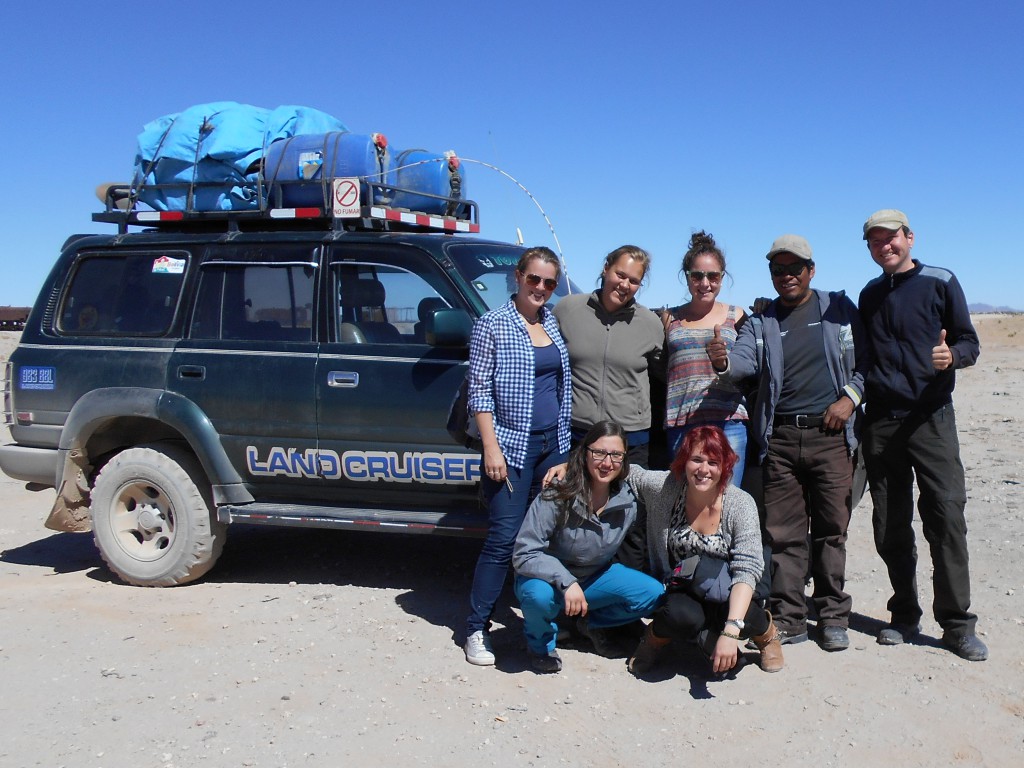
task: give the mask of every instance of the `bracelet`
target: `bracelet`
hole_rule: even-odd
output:
[[[739,633],[733,634],[724,631],[720,633],[720,637],[726,637],[731,639],[738,640],[737,641],[741,639]]]

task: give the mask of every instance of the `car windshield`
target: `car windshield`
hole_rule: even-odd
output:
[[[464,242],[452,244],[445,250],[452,258],[463,275],[489,310],[503,305],[516,290],[514,270],[525,247],[494,243]],[[571,293],[579,293],[579,289],[567,279],[564,271],[548,305],[555,305],[559,299]]]

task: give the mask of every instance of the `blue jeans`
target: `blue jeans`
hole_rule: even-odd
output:
[[[593,628],[602,628],[623,625],[649,615],[657,608],[664,593],[664,586],[652,577],[618,563],[612,563],[579,583],[588,603],[587,620]],[[525,635],[529,651],[536,655],[545,655],[555,649],[558,628],[555,620],[564,608],[563,594],[543,579],[516,576],[515,591],[523,612]]]
[[[730,445],[739,458],[734,468],[731,483],[737,487],[741,485],[745,468],[745,463],[748,437],[746,422],[739,420],[729,420],[722,422],[711,422],[688,425],[681,427],[667,427],[667,435],[670,453],[670,461],[674,461],[676,455],[687,433],[698,426],[717,426],[722,429]]]
[[[553,427],[546,432],[530,434],[523,469],[507,466],[508,480],[514,490],[510,492],[505,482],[496,482],[487,477],[481,478],[481,490],[489,511],[489,529],[476,565],[470,597],[470,611],[466,625],[466,635],[486,629],[495,606],[501,594],[508,572],[515,540],[530,504],[540,490],[543,478],[549,468],[566,461],[566,454],[559,451],[557,428]]]

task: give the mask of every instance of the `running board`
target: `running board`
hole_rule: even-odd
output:
[[[244,523],[276,526],[330,528],[428,534],[478,538],[483,538],[489,529],[485,515],[447,512],[442,513],[417,510],[392,510],[287,504],[253,503],[242,505],[225,505],[217,508],[217,520],[223,523]]]

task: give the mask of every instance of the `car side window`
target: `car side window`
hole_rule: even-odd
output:
[[[333,294],[335,302],[333,338],[343,343],[428,344],[427,331],[434,310],[452,307],[452,303],[441,295],[422,273],[399,267],[374,263],[342,262],[333,264]]]
[[[203,265],[190,334],[191,339],[208,340],[284,341],[310,341],[312,337],[312,315],[315,275],[314,269],[308,265],[284,264],[247,264],[208,262]]]
[[[174,252],[160,253],[144,253],[88,254],[81,257],[76,265],[57,316],[57,331],[67,335],[100,336],[160,336],[167,333],[172,323],[182,290],[188,255]]]

